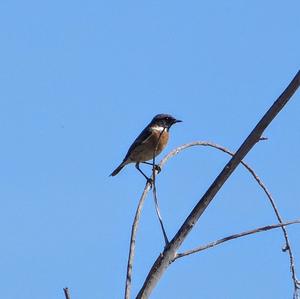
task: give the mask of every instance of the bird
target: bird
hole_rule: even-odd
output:
[[[166,146],[169,138],[169,128],[176,123],[183,122],[179,120],[168,114],[157,114],[138,136],[134,141],[130,147],[125,157],[122,162],[109,176],[114,176],[118,174],[127,164],[134,163],[138,171],[145,177],[148,182],[152,180],[140,169],[139,164],[141,163],[148,164],[153,166],[160,171],[159,166],[152,163],[146,161],[152,160],[155,156],[159,155]]]

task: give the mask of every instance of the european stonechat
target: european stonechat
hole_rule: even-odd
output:
[[[139,172],[148,180],[150,180],[142,171],[139,167],[139,164],[142,163],[153,165],[152,163],[146,162],[152,159],[156,156],[160,154],[167,144],[169,137],[169,130],[172,125],[176,123],[182,121],[176,119],[172,116],[167,114],[157,114],[152,120],[140,134],[135,140],[130,147],[125,157],[122,162],[111,174],[111,176],[117,175],[122,169],[125,165],[132,163],[136,163],[135,165]]]

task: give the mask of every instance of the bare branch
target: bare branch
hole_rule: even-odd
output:
[[[135,249],[136,235],[140,217],[142,210],[143,205],[146,198],[146,196],[149,191],[151,186],[150,182],[147,182],[143,192],[139,201],[132,226],[131,233],[130,244],[128,260],[127,267],[126,279],[125,290],[125,294],[124,298],[126,299],[130,299],[131,289],[132,272]]]
[[[217,144],[211,142],[207,142],[195,141],[197,142],[192,142],[181,146],[170,152],[163,160],[164,163],[170,158],[176,155],[181,151],[187,148],[194,146],[207,146],[215,148],[224,152],[234,157],[234,153],[230,151],[226,148]],[[281,226],[285,240],[285,246],[283,250],[288,252],[290,261],[290,266],[292,277],[294,288],[294,294],[298,294],[297,293],[300,288],[299,286],[299,282],[297,279],[296,275],[294,259],[291,246],[289,240],[287,231],[285,226]],[[279,223],[283,223],[282,217],[280,215],[279,211],[271,194],[266,187],[262,181],[250,166],[243,161],[240,163],[247,169],[263,190],[267,196],[269,200],[277,218]],[[259,140],[266,140],[265,136],[264,138]]]
[[[261,227],[243,232],[231,235],[226,237],[209,243],[205,245],[200,246],[194,249],[186,251],[182,253],[179,253],[175,255],[174,261],[179,258],[193,254],[216,246],[228,241],[239,238],[249,235],[274,229],[294,224],[296,224],[300,223],[300,219],[292,221],[291,221],[284,223],[275,224]]]
[[[68,287],[64,288],[63,289],[65,295],[65,299],[71,299],[70,292]]]
[[[157,195],[156,184],[155,179],[153,182],[153,193],[155,208],[162,231],[165,243],[166,246],[169,242],[164,226],[160,211],[159,206]]]
[[[297,294],[299,290],[300,289],[298,279],[297,281],[295,266],[294,259],[287,231],[285,227],[286,226],[281,226],[285,240],[285,246],[283,250],[284,252],[287,251],[289,255],[290,265],[290,269],[292,277],[294,288],[294,298],[297,298],[298,296]],[[273,209],[279,222],[279,223],[283,223],[283,221],[278,209],[272,196],[260,178],[255,174],[254,170],[245,163],[242,162],[245,167],[252,175],[257,182],[266,194]]]
[[[196,205],[169,244],[165,248],[162,254],[159,255],[152,267],[140,291],[137,296],[137,298],[148,298],[150,294],[167,268],[174,259],[178,249],[198,220],[220,189],[236,168],[241,161],[258,141],[264,131],[289,100],[298,88],[300,84],[300,70],[296,75],[285,90],[274,103],[259,122],[234,155]]]

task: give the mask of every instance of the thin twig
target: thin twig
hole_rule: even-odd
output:
[[[131,233],[130,244],[128,260],[127,267],[126,279],[125,290],[125,294],[124,298],[126,299],[130,299],[131,291],[132,272],[135,249],[136,235],[140,217],[142,210],[143,205],[147,194],[150,189],[151,185],[150,182],[147,182],[143,192],[139,201],[132,226]]]
[[[156,213],[158,217],[159,221],[162,231],[165,243],[166,246],[169,242],[166,232],[164,227],[163,222],[160,211],[159,206],[157,195],[156,182],[156,175],[155,162],[156,162],[155,160],[158,147],[162,135],[165,131],[165,127],[160,133],[155,149],[153,156],[153,165],[152,169],[153,185],[153,195],[155,206]]]
[[[65,299],[71,299],[70,292],[68,287],[64,288],[63,289],[65,295]]]
[[[142,299],[148,298],[159,280],[174,258],[178,249],[181,245],[196,223],[223,185],[231,175],[241,161],[248,153],[258,141],[264,131],[287,103],[299,87],[300,83],[300,72],[299,70],[293,79],[284,91],[265,114],[252,131],[240,147],[235,154],[225,166],[209,188],[198,202],[169,244],[164,249],[163,253],[160,254],[154,263],[147,276],[144,283],[137,296],[137,298]]]
[[[162,218],[160,212],[159,205],[157,197],[157,193],[155,181],[153,181],[153,196],[154,198],[155,208],[160,224],[164,238],[165,244],[166,246],[169,242],[169,241],[164,227]]]
[[[180,258],[211,248],[221,244],[228,241],[239,238],[249,235],[270,230],[277,228],[300,223],[300,219],[298,219],[293,221],[289,221],[285,223],[274,224],[257,228],[228,236],[224,238],[211,242],[205,245],[200,246],[194,249],[189,250],[182,253],[179,253],[175,255],[174,261],[179,258]]]
[[[147,195],[151,187],[151,184],[148,180],[145,186],[145,187],[138,204],[131,230],[130,244],[129,251],[127,266],[126,278],[125,289],[125,293],[124,298],[126,299],[130,299],[131,295],[132,273],[134,256],[135,254],[135,249],[136,235],[143,206]],[[154,189],[155,187],[155,178],[157,172],[158,172],[153,165],[152,173],[152,178]],[[153,163],[154,166],[155,164],[155,154],[157,150],[158,143],[161,137],[162,133],[161,131],[156,147],[154,154],[154,158]],[[162,222],[160,222],[164,235],[166,241],[166,236],[164,228],[162,224]],[[158,208],[158,213],[159,217],[160,217],[159,210]]]
[[[300,288],[298,280],[296,276],[295,264],[291,246],[290,243],[286,227],[282,225],[281,229],[282,229],[285,241],[285,246],[283,250],[284,252],[287,251],[289,255],[290,265],[290,269],[292,277],[294,288],[294,299],[298,298],[298,292]],[[252,175],[257,182],[261,187],[267,196],[269,200],[279,222],[279,223],[283,223],[283,221],[278,209],[272,196],[262,181],[255,173],[253,169],[249,167],[246,163],[242,163]]]

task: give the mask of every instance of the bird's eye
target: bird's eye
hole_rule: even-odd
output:
[[[169,119],[169,117],[166,117],[167,122]]]

